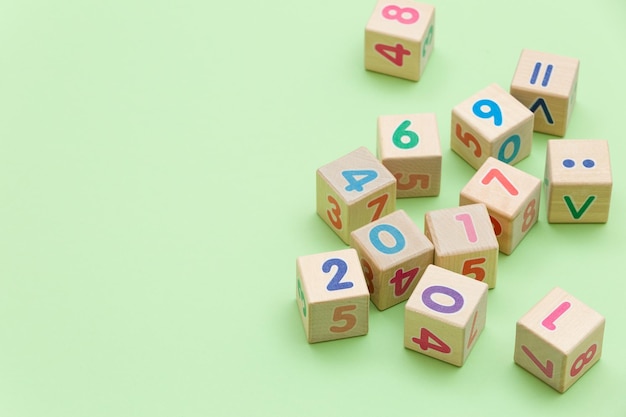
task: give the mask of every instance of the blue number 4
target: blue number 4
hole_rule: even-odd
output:
[[[374,170],[346,170],[341,172],[342,176],[347,180],[348,184],[345,188],[346,191],[354,191],[361,192],[364,190],[364,186],[378,177],[378,173]]]

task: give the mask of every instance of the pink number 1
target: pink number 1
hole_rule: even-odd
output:
[[[464,227],[467,238],[470,243],[476,243],[478,240],[477,234],[474,226],[472,216],[468,213],[460,213],[455,216],[455,220],[462,222]]]

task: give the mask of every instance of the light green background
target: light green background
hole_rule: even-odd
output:
[[[375,1],[136,1],[132,0],[80,1],[2,0],[0,8],[0,415],[13,417],[182,416],[392,415],[625,416],[626,412],[624,233],[626,229],[624,183],[626,172],[624,130],[626,3],[622,0],[574,1],[437,1],[435,48],[422,80],[416,84],[363,70],[363,30]],[[295,301],[295,257],[345,247],[315,213],[315,169],[362,145],[374,151],[376,118],[380,114],[436,112],[443,150],[443,187],[439,197],[398,201],[421,228],[425,211],[457,205],[459,191],[475,171],[449,150],[450,108],[494,81],[507,89],[522,47],[580,58],[578,100],[566,137],[609,139],[615,186],[607,225],[549,225],[543,203],[538,223],[511,256],[500,256],[498,286],[489,293],[487,326],[462,369],[402,348],[403,305],[379,313],[372,305],[368,336],[313,345],[306,344]],[[513,363],[515,321],[557,284],[607,318],[603,359],[562,396]],[[535,134],[532,155],[517,166],[542,179],[547,135]]]

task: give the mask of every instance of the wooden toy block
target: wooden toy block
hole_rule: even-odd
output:
[[[423,73],[433,48],[434,42],[434,30],[435,10],[433,6],[409,0],[379,0],[365,28],[365,50],[364,54],[365,68],[368,70],[414,81],[418,81]]]
[[[351,233],[351,246],[357,250],[370,292],[370,299],[379,310],[383,310],[408,299],[428,265],[432,264],[434,251],[432,244],[403,210],[398,210]]]
[[[396,179],[368,149],[362,147],[318,169],[316,174],[317,204],[317,213],[345,243],[349,243],[350,235],[352,231],[395,210],[396,198]]]
[[[393,174],[397,181],[397,198],[411,197],[436,196],[440,193],[442,155],[436,117],[434,113],[426,113],[424,114],[392,115],[380,116],[378,120],[377,145],[378,157],[386,168]]]
[[[489,213],[499,245],[499,250],[505,254],[510,255],[523,238],[537,221],[540,201],[541,185],[540,179],[494,158],[490,156],[462,190],[460,194],[460,205],[479,203],[485,204]]]
[[[405,308],[404,347],[444,361],[460,367],[464,364],[486,323],[487,295],[488,289],[486,284],[434,265],[430,265],[407,302]]]
[[[296,299],[308,343],[313,343],[364,335],[368,333],[369,293],[356,250],[350,248],[342,250],[298,257],[296,262],[297,276]]]
[[[453,108],[451,120],[451,149],[467,162],[477,170],[489,156],[512,165],[527,157],[531,153],[534,114],[497,84],[492,84],[464,101]]]
[[[435,252],[433,264],[486,283],[490,289],[495,287],[496,283],[499,246],[486,206],[482,204],[471,204],[464,206],[430,211],[425,214],[425,224],[424,228],[426,236],[433,242]]]
[[[545,178],[548,220],[551,223],[604,223],[608,221],[612,186],[612,177],[608,144],[607,140],[574,140],[559,139],[548,141],[546,161]]]
[[[525,106],[535,113],[534,124],[534,131],[546,133],[560,136],[564,136],[574,106],[577,86],[579,63],[578,59],[571,58],[547,53],[524,49],[521,53],[510,88],[510,93]]]
[[[514,358],[514,362],[561,393],[565,392],[569,387],[579,379],[600,359],[605,325],[604,317],[560,288],[555,288],[517,322]]]

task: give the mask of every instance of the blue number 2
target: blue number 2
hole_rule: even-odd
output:
[[[348,265],[343,259],[337,258],[332,258],[325,261],[322,266],[322,271],[325,273],[329,273],[334,265],[338,268],[335,274],[327,285],[327,291],[333,291],[347,289],[352,288],[355,284],[352,282],[341,282],[342,278],[346,275],[348,269]]]

